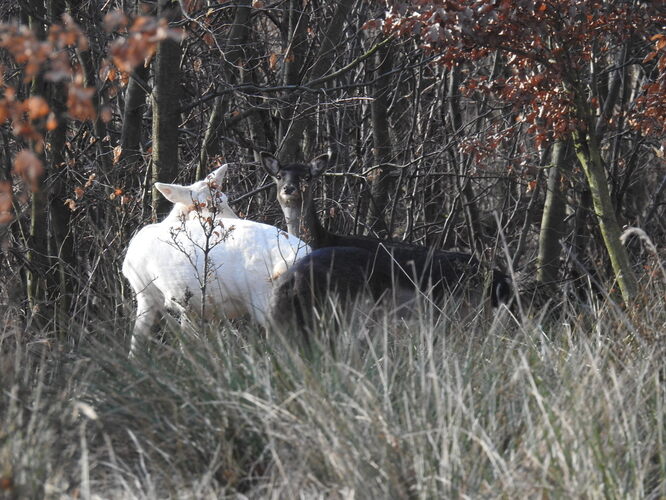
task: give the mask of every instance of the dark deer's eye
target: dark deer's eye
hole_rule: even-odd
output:
[[[311,177],[310,175],[306,175],[304,178],[305,181],[308,182],[310,181]]]
[[[283,179],[282,178],[282,176],[278,174],[277,176],[276,174],[276,179],[279,180]]]

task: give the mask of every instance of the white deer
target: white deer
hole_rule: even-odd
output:
[[[136,296],[137,314],[131,342],[130,355],[134,354],[139,339],[149,334],[152,326],[165,310],[172,309],[188,316],[197,315],[207,319],[221,315],[232,319],[248,314],[253,320],[266,328],[268,322],[267,314],[273,281],[289,268],[295,261],[309,253],[310,247],[300,240],[273,226],[238,218],[228,205],[227,198],[217,187],[226,173],[226,164],[201,181],[190,186],[156,183],[155,187],[170,201],[175,204],[173,210],[162,222],[145,226],[130,241],[122,269]]]

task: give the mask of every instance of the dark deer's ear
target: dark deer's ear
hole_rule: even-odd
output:
[[[329,167],[330,161],[330,157],[328,153],[326,153],[311,160],[309,164],[311,176],[316,177],[320,175]]]
[[[280,169],[280,164],[278,160],[271,154],[267,152],[262,152],[260,153],[262,165],[266,172],[273,177],[275,177]]]

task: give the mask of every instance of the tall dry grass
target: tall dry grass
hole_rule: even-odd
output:
[[[568,299],[556,309],[546,308],[518,320],[505,310],[491,321],[480,314],[468,323],[433,314],[426,304],[411,318],[400,323],[389,316],[348,318],[340,331],[332,335],[327,318],[322,319],[322,334],[312,350],[304,353],[290,336],[264,335],[248,324],[221,324],[201,332],[183,331],[171,324],[165,343],[156,342],[131,360],[127,358],[126,336],[131,322],[113,312],[72,329],[82,340],[74,347],[55,342],[44,332],[25,332],[6,311],[0,341],[0,498],[412,498],[663,498],[666,493],[664,334],[666,330],[663,291],[653,284],[641,313],[630,317],[610,302],[575,303]]]

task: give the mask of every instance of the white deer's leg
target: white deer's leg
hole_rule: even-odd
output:
[[[130,357],[136,354],[137,347],[144,340],[149,338],[152,329],[159,315],[159,305],[142,294],[137,296],[137,315],[132,335],[130,347]]]
[[[262,327],[267,328],[269,323],[268,316],[269,302],[270,298],[268,293],[260,293],[262,294],[255,295],[250,302],[250,315],[254,322],[259,323]]]

